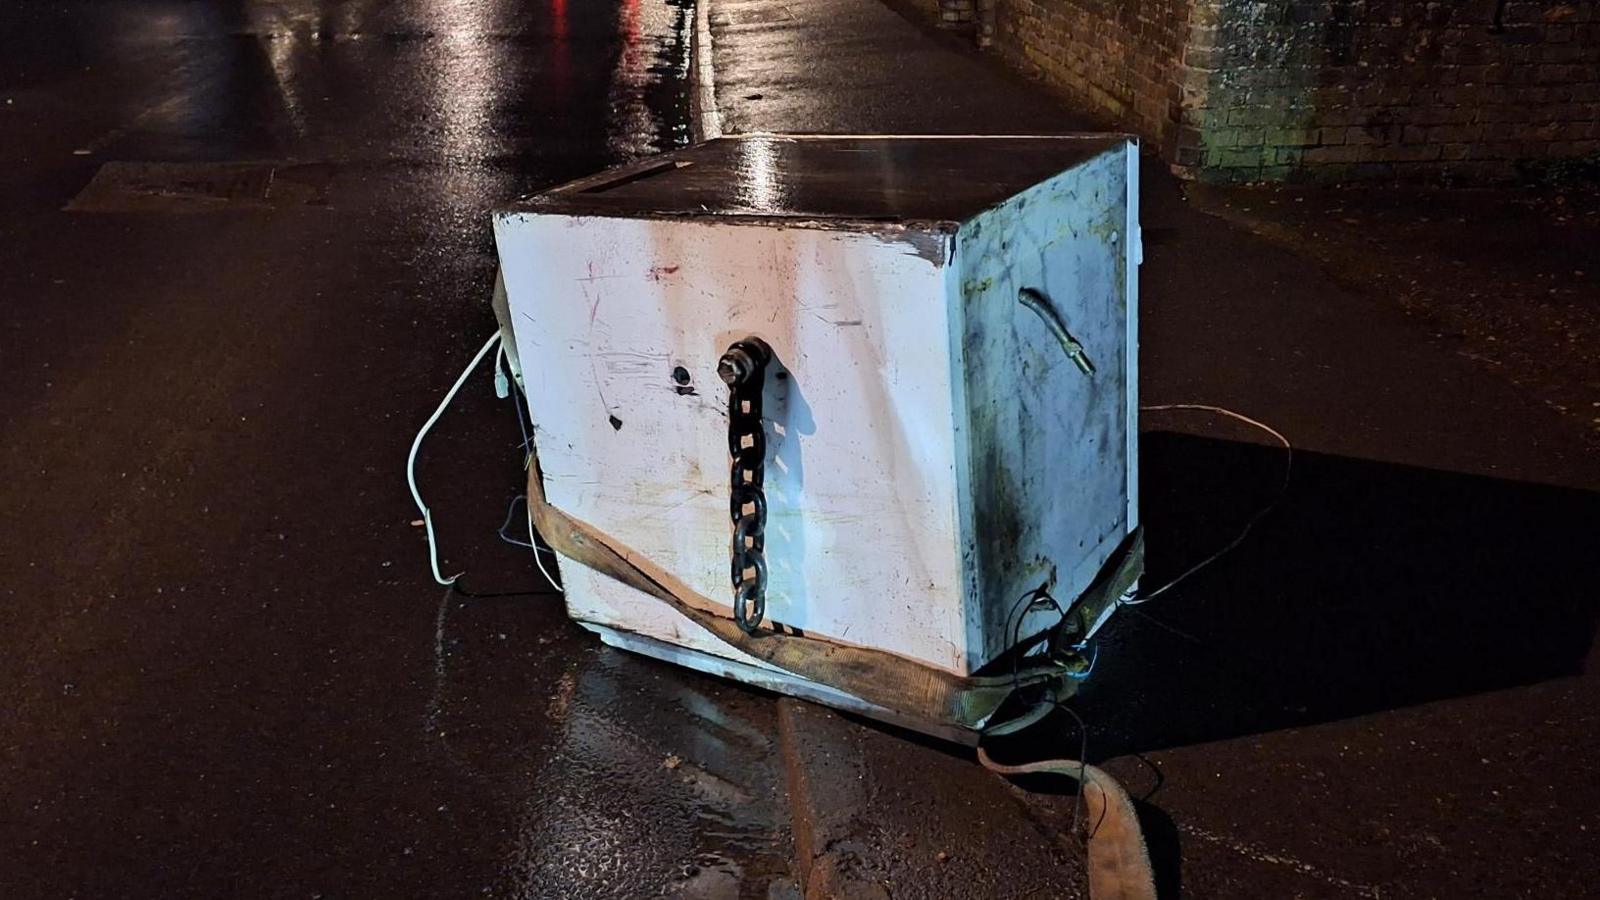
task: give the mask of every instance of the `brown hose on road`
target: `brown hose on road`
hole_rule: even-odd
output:
[[[1152,864],[1131,798],[1116,780],[1098,767],[1077,761],[1061,759],[1014,765],[995,763],[981,746],[977,750],[979,760],[985,768],[1000,775],[1059,774],[1079,781],[1079,789],[1089,811],[1088,846],[1088,874],[1090,900],[1155,900],[1157,895]]]

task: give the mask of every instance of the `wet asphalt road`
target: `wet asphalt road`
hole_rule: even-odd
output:
[[[253,2],[112,1],[6,4],[0,25],[0,534],[0,897],[697,896],[766,895],[791,859],[768,697],[610,651],[570,624],[524,554],[495,537],[508,500],[521,488],[515,420],[481,375],[469,385],[424,452],[418,475],[434,506],[448,571],[465,570],[468,589],[514,595],[463,601],[432,585],[402,470],[410,437],[494,322],[486,303],[494,265],[486,211],[517,194],[688,139],[684,78],[691,11],[682,0],[292,0]],[[169,192],[93,192],[65,211],[106,162],[183,163]],[[262,162],[242,182],[207,163]]]
[[[0,897],[784,895],[789,848],[768,698],[609,650],[569,624],[520,551],[493,536],[520,481],[515,420],[478,377],[431,439],[420,468],[451,570],[476,592],[533,592],[480,600],[447,599],[430,581],[401,468],[412,434],[493,322],[484,304],[494,264],[485,211],[508,197],[686,139],[686,9],[673,3],[480,0],[19,3],[0,9],[0,605]],[[1593,469],[1526,400],[1423,343],[1381,307],[1361,305],[1290,256],[1186,211],[1176,188],[1146,174],[1146,397],[1219,402],[1260,413],[1297,438],[1296,481],[1275,525],[1171,604],[1116,623],[1099,678],[1110,692],[1086,694],[1097,758],[1127,752],[1117,773],[1167,817],[1151,842],[1191,896],[1387,896],[1579,896],[1593,881],[1596,717]],[[728,42],[717,61],[730,128],[1034,130],[1082,126],[1040,95],[959,68],[912,40],[855,68],[847,91],[815,59],[862,43],[860,31],[825,37],[723,1],[724,16],[766,43]],[[1282,458],[1239,428],[1170,418],[1147,421],[1145,504],[1154,573],[1171,573],[1275,484]],[[233,200],[84,190],[106,162],[167,162]],[[275,179],[268,202],[206,164],[256,162]],[[775,66],[783,45],[803,46],[813,65]],[[964,106],[927,87],[954,79],[967,88]],[[864,17],[871,3],[826,9]]]

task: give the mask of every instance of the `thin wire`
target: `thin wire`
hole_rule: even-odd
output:
[[[452,402],[466,380],[487,354],[500,340],[501,336],[498,328],[485,342],[458,377],[441,402],[416,435],[407,460],[407,481],[415,503],[422,515],[427,539],[431,572],[436,582],[447,587],[452,584],[464,573],[458,573],[447,578],[440,572],[437,547],[430,510],[423,500],[416,483],[415,474],[416,458],[425,436]]]
[[[1065,611],[1041,583],[1041,586],[1025,592],[1014,605],[1007,619],[1007,633],[1010,639],[1007,647],[1016,647],[1021,640],[1021,627],[1026,618],[1027,612],[1039,604],[1041,609],[1044,602],[1054,607],[1058,615],[1065,617]],[[1016,679],[1021,656],[1026,654],[1020,654],[1013,661],[1013,675]]]
[[[523,494],[513,495],[508,506],[507,514],[498,533],[500,538],[507,543],[517,546],[548,554],[554,558],[556,555],[554,550],[534,542],[524,541],[509,534],[508,530],[515,515],[515,509],[518,503],[526,503],[526,498]],[[530,531],[530,539],[534,536]]]
[[[533,550],[536,565],[549,585],[559,593],[564,594],[564,589],[546,568],[540,554],[548,554],[555,563],[559,558],[553,550],[538,543],[530,508],[527,514],[529,540],[524,542],[507,534],[518,501],[526,503],[526,495],[518,494],[513,497],[499,532],[500,537],[508,543]],[[503,364],[510,390],[510,395],[516,414],[522,439],[523,467],[526,471],[531,465],[534,457],[534,438],[522,404],[526,395],[511,369],[509,355],[505,353],[503,341],[500,354],[497,358],[497,367]]]
[[[533,446],[534,439],[531,431],[531,427],[527,421],[522,399],[525,395],[520,384],[511,372],[509,356],[504,355],[504,345],[502,341],[502,354],[500,358],[504,363],[510,389],[510,395],[516,414],[522,439],[520,447],[523,455],[523,467],[526,471],[531,465],[534,453]]]
[[[538,552],[535,552],[534,557],[536,564],[540,571],[552,588],[564,596],[564,586],[549,574]],[[530,508],[528,515],[528,528],[530,541],[536,543],[533,519]],[[538,548],[550,553],[552,557],[556,557],[555,553],[544,548]]]
[[[1020,765],[1001,765],[992,761],[981,742],[978,751],[978,758],[983,767],[1002,775],[1028,774],[1039,769],[1053,769],[1064,775],[1069,766],[1077,766],[1076,780],[1078,787],[1074,800],[1071,832],[1075,838],[1084,836],[1084,814],[1087,803],[1087,788],[1088,729],[1085,722],[1077,712],[1061,701],[1053,701],[1052,707],[1068,714],[1078,726],[1080,750],[1076,759],[1048,759]],[[1074,845],[1075,855],[1082,856],[1084,848]]]
[[[1023,594],[1008,617],[1009,647],[1016,648],[1021,641],[1020,631],[1028,610],[1045,601],[1056,610],[1057,614],[1064,619],[1066,612],[1042,584]],[[1020,684],[1020,667],[1023,658],[1027,655],[1025,651],[1015,653],[1013,657],[1013,692],[1018,691]]]
[[[1201,646],[1204,642],[1199,638],[1154,617],[1141,609],[1131,609],[1133,614],[1180,638]]]
[[[509,527],[515,516],[515,510],[518,502],[525,502],[526,498],[521,495],[513,495],[509,504],[505,518],[498,532],[499,537],[505,542],[520,547],[535,550],[541,549],[536,544],[529,541],[524,541],[507,533]]]
[[[1143,592],[1136,598],[1119,600],[1119,605],[1134,606],[1144,604],[1169,591],[1188,578],[1216,561],[1240,545],[1251,532],[1257,523],[1277,507],[1285,495],[1290,482],[1294,453],[1293,445],[1282,433],[1267,424],[1235,411],[1213,405],[1182,403],[1140,407],[1141,411],[1203,411],[1228,417],[1252,426],[1274,437],[1283,447],[1286,453],[1283,478],[1273,499],[1256,511],[1233,539],[1219,550],[1194,565],[1170,581],[1155,590]]]
[[[1088,730],[1085,722],[1077,712],[1064,704],[1057,702],[1056,707],[1071,716],[1077,725],[1080,736],[1080,752],[1078,756],[1078,790],[1074,805],[1073,826],[1073,834],[1078,834],[1083,825],[1082,814],[1086,806],[1087,785],[1086,774],[1088,751]]]
[[[1012,692],[1014,696],[1021,691],[1020,668],[1027,651],[1019,648],[1021,626],[1029,609],[1049,603],[1064,620],[1066,613],[1042,583],[1041,585],[1022,594],[1008,615],[1006,626],[1012,657]],[[1048,715],[1053,705],[1060,702],[1049,685],[1044,685],[1045,694],[1027,710],[1018,715],[999,723],[988,722],[981,728],[984,735],[997,737],[1016,733],[1033,725]],[[1080,675],[1063,672],[1070,677],[1086,678],[1090,672],[1086,671]]]

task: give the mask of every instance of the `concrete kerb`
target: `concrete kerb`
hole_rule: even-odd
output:
[[[847,723],[832,712],[788,697],[778,700],[779,740],[791,808],[791,824],[796,856],[795,867],[806,900],[829,898],[888,898],[888,892],[880,884],[851,877],[847,846],[851,810],[860,808],[864,798],[857,795],[867,776],[859,742]]]
[[[722,135],[720,115],[715,94],[715,72],[710,25],[710,0],[698,0],[695,5],[694,20],[691,36],[690,72],[691,133],[696,142],[713,139]]]

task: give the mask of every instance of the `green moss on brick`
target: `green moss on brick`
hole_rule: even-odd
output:
[[[1255,179],[1336,180],[1445,172],[1495,178],[1513,171],[1519,161],[1580,154],[1587,142],[1600,140],[1600,13],[1569,1],[1556,16],[1548,4],[1513,2],[1506,7],[1508,30],[1502,35],[1487,30],[1496,0],[1421,3],[1402,0],[995,0],[998,53],[1071,96],[1075,103],[1121,118],[1189,176],[1218,180]]]

